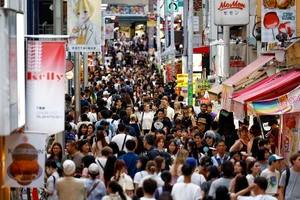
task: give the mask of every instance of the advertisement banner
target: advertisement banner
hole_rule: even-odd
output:
[[[19,188],[19,187],[38,188],[44,188],[44,175],[45,153],[46,135],[44,134],[25,134],[15,134],[5,137],[5,159],[5,177],[4,186],[14,187]]]
[[[45,132],[50,135],[64,130],[65,90],[65,78],[66,46],[65,42],[50,42],[28,41],[27,46],[27,57],[26,80],[26,130]]]
[[[177,74],[177,87],[188,87],[188,74]],[[195,86],[197,82],[197,80],[202,80],[201,74],[193,74],[193,85]]]
[[[214,0],[214,11],[213,11],[215,19],[214,21],[215,25],[223,25],[228,26],[241,25],[245,25],[249,23],[250,19],[250,11],[249,0]]]
[[[107,23],[109,24],[105,24],[105,39],[114,39],[114,23]]]
[[[231,86],[223,85],[223,88],[221,102],[221,108],[226,110],[230,112],[233,110],[232,100],[233,88]]]
[[[101,4],[102,0],[68,0],[68,33],[72,38],[69,39],[68,50],[71,52],[100,52],[101,46]]]
[[[262,27],[261,25],[262,31],[261,29],[262,42],[278,42],[277,38],[276,40],[276,35],[280,34],[285,33],[287,34],[289,38],[295,37],[296,35],[296,2],[295,0],[291,1],[286,0],[284,1],[278,1],[262,0],[262,6],[261,4],[262,10],[261,17]]]
[[[108,5],[105,11],[104,10],[105,15],[118,16],[134,15],[139,16],[146,16],[146,11],[145,13],[144,5],[134,5],[136,6],[128,5]],[[100,4],[100,9],[101,7],[101,2]]]
[[[290,92],[286,94],[276,98],[265,100],[257,101],[253,101],[252,103],[256,114],[261,115],[274,115],[278,114],[291,113],[300,112],[300,87],[297,87],[297,88]]]
[[[242,68],[246,66],[247,46],[246,44],[241,44],[235,45],[237,44],[231,44],[230,47],[230,68]]]
[[[288,161],[290,157],[290,156],[298,152],[300,148],[299,147],[300,143],[298,142],[299,140],[299,133],[300,129],[297,127],[299,127],[300,115],[299,113],[293,113],[289,114],[284,114],[283,116],[283,120],[282,139],[282,146],[283,150],[280,152],[283,152],[286,164],[285,162],[286,167],[289,163]]]

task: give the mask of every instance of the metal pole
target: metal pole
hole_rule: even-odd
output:
[[[88,87],[88,54],[89,53],[85,52],[83,54],[83,61],[84,77],[84,88]]]
[[[62,35],[63,33],[63,1],[59,0],[53,0],[53,13],[54,33],[56,35]]]
[[[79,52],[76,52],[75,55],[75,68],[74,79],[75,85],[74,83],[75,95],[75,122],[78,122],[78,119],[81,112],[80,113],[81,109],[80,101],[81,99],[80,82],[80,57]]]
[[[188,25],[189,23],[188,30],[188,105],[192,105],[193,101],[193,62],[193,8],[194,10],[193,2],[194,4],[193,0],[189,0],[189,4],[188,21]]]
[[[229,77],[230,57],[230,27],[228,26],[223,26],[223,32],[224,48],[224,69],[223,73],[225,78],[228,78]]]
[[[175,58],[175,41],[174,24],[174,0],[171,0],[171,13],[170,11],[171,19],[171,49],[172,53],[171,58],[171,73],[173,77],[175,75],[175,71],[174,67],[175,68],[174,64]]]
[[[101,50],[102,64],[104,67],[105,59],[105,51],[104,53],[105,49],[104,51],[105,47],[104,49],[105,45],[105,17],[103,9],[101,12],[102,21],[101,28]]]
[[[183,51],[182,62],[184,66],[183,67],[183,73],[186,74],[188,73],[188,65],[187,61],[188,53],[188,25],[187,27],[188,21],[188,0],[184,0],[183,15],[184,24],[183,29],[183,34],[184,42],[183,46],[184,50]]]
[[[167,50],[168,46],[168,4],[167,6],[168,1],[167,0],[163,0],[166,2],[164,2],[165,12],[165,51]]]
[[[157,58],[158,56],[157,63],[157,68],[160,74],[161,70],[161,47],[160,32],[160,0],[157,0],[157,32],[156,36],[157,50],[158,54]]]

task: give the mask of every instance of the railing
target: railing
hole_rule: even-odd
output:
[[[39,25],[39,34],[54,34],[54,25],[52,24],[49,24],[45,25]],[[63,25],[63,35],[67,35],[67,25]]]

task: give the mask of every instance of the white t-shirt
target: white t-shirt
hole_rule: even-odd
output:
[[[237,200],[277,200],[276,198],[269,195],[259,195],[255,196],[238,196]]]
[[[122,148],[126,134],[119,134],[115,136],[112,138],[113,143],[114,142],[116,142],[117,146],[118,144],[119,150],[120,152],[122,149]],[[132,138],[133,137],[129,135],[128,134],[125,142],[126,143],[127,140],[131,140]],[[127,151],[127,149],[125,144],[124,145],[123,151],[124,150],[126,153]]]
[[[260,176],[263,177],[265,177],[268,181],[268,186],[266,192],[266,194],[272,195],[277,194],[279,181],[280,179],[280,174],[277,170],[274,172],[270,171],[268,168],[262,171]]]
[[[157,187],[161,187],[164,186],[164,181],[159,177],[155,175],[148,175],[144,177],[139,181],[139,187],[142,187],[143,186],[143,182],[147,179],[151,179],[150,178],[156,181],[157,183]]]
[[[137,172],[134,177],[134,182],[135,184],[139,184],[140,180],[144,177],[148,175],[148,172],[146,171],[139,171],[141,172]]]
[[[251,174],[248,174],[246,177],[247,180],[249,185],[252,185],[250,184],[254,183],[254,181],[255,177]]]
[[[140,200],[155,200],[157,199],[153,198],[141,197]]]
[[[206,180],[204,176],[201,174],[193,173],[191,178],[191,182],[199,186],[203,184]],[[184,181],[184,176],[182,175],[177,179],[177,183],[180,183]]]
[[[172,121],[174,117],[175,114],[174,109],[169,106],[168,105],[167,112],[167,117]]]
[[[140,116],[142,117],[141,118],[140,120],[142,120],[143,117],[142,125],[142,129],[145,130],[150,130],[151,128],[154,116],[155,115],[151,112],[144,112],[144,115],[142,112]]]
[[[192,183],[177,183],[173,186],[171,194],[174,200],[197,200],[202,199],[201,191],[200,186],[196,185]]]

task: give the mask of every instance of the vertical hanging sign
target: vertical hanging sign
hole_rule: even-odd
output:
[[[27,58],[26,81],[26,129],[32,131],[42,131],[51,134],[57,133],[64,130],[64,117],[65,77],[66,46],[65,42],[49,42],[29,41],[27,45]]]

